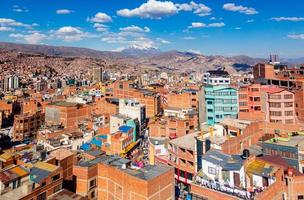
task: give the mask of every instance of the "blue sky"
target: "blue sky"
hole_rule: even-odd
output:
[[[191,1],[187,0],[82,0],[0,0],[0,41],[39,44],[85,47],[100,50],[118,51],[128,47],[145,48],[155,47],[164,51],[171,50],[191,51],[209,55],[224,55],[229,56],[242,54],[257,57],[266,57],[271,53],[275,53],[284,58],[304,57],[304,0],[195,0]]]

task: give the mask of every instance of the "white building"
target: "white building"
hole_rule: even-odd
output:
[[[204,73],[203,74],[203,83],[211,85],[229,85],[231,82],[230,76],[228,72],[220,70],[211,70]]]
[[[164,116],[167,117],[172,117],[181,119],[185,119],[187,115],[188,116],[191,115],[196,114],[196,111],[193,109],[185,109],[169,107],[165,109],[164,110]]]
[[[244,161],[240,155],[229,155],[225,154],[218,150],[209,150],[206,154],[202,156],[202,171],[205,176],[210,180],[212,180],[220,183],[227,184],[232,187],[245,187],[245,172],[244,167],[243,165]]]
[[[144,122],[145,124],[146,116],[145,106],[139,103],[139,102],[135,100],[125,99],[120,99],[119,102],[119,113],[133,119],[138,119],[138,120],[141,126]]]

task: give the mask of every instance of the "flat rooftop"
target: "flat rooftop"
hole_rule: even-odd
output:
[[[229,118],[225,118],[219,123],[222,125],[230,126],[235,127],[242,130],[246,128],[247,126],[251,124],[251,121],[246,120],[242,120],[230,118],[228,117]]]
[[[65,189],[63,189],[55,193],[48,197],[48,200],[90,200],[86,197],[84,197],[75,193],[72,192]]]
[[[83,161],[79,163],[78,162],[78,166],[87,167],[93,166],[94,165],[100,163],[107,165],[111,167],[114,167],[125,173],[143,180],[150,180],[155,178],[171,170],[172,170],[172,168],[168,166],[162,165],[146,165],[145,167],[138,169],[134,169],[130,167],[126,166],[131,163],[131,160],[119,157],[120,156],[114,156],[104,155],[102,156],[97,158],[93,160],[87,161]],[[127,167],[122,167],[125,166]]]
[[[68,102],[62,101],[60,102],[55,102],[48,104],[51,105],[52,105],[64,107],[74,107],[80,104],[78,103]]]
[[[196,142],[195,137],[198,136],[198,132],[196,132],[194,133],[188,134],[182,137],[177,138],[170,141],[170,143],[174,145],[185,149],[194,151],[195,150],[195,146]]]
[[[287,138],[285,138],[279,137],[270,139],[264,142],[264,143],[269,144],[274,144],[284,146],[296,147],[297,146],[304,146],[304,135],[298,135],[296,136],[291,136]]]

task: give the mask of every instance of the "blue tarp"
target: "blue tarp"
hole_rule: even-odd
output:
[[[89,149],[91,148],[89,143],[83,143],[85,144],[81,145],[80,149],[84,150],[85,151],[91,150]]]
[[[99,147],[103,146],[102,145],[102,141],[95,138],[93,138],[91,142],[91,144],[95,145]]]
[[[124,125],[119,127],[119,131],[123,133],[128,133],[132,128],[132,127]]]

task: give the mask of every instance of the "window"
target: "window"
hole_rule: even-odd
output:
[[[286,122],[284,123],[289,124],[293,124],[295,122],[291,119],[289,119],[284,121]]]
[[[293,102],[285,102],[284,105],[284,107],[293,107]]]
[[[230,180],[230,178],[229,171],[222,171],[222,178],[225,182],[229,182]]]
[[[282,112],[280,111],[270,111],[270,116],[282,116]]]
[[[254,97],[253,100],[255,102],[260,102],[260,97]]]
[[[293,111],[285,111],[285,116],[293,116]]]
[[[46,200],[47,199],[46,196],[46,192],[43,193],[37,196],[37,200]]]
[[[270,97],[268,98],[273,99],[281,99],[281,95],[270,95]]]
[[[95,191],[92,191],[91,194],[91,198],[95,198]]]
[[[281,103],[277,102],[270,102],[269,105],[270,107],[275,108],[281,108]]]
[[[53,193],[55,193],[59,191],[60,189],[61,191],[61,184],[56,186],[55,186],[53,190]]]
[[[208,173],[214,175],[216,175],[216,169],[212,167],[208,167]]]
[[[292,99],[293,97],[293,95],[291,94],[287,94],[289,95],[284,95],[284,99]]]
[[[298,195],[298,200],[304,200],[304,195]]]
[[[58,174],[52,177],[52,181],[55,181],[59,179],[60,178],[60,174]]]
[[[242,106],[247,106],[247,102],[240,102],[239,105]]]
[[[207,101],[208,106],[209,105],[212,105],[214,103],[211,101]]]
[[[90,189],[96,186],[96,179],[92,179],[94,180],[91,180],[89,185],[90,187]]]

